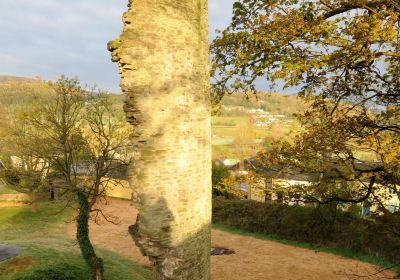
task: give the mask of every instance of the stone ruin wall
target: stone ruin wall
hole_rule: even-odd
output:
[[[128,11],[123,16],[123,32],[119,37],[108,45],[113,61],[118,62],[121,78],[121,87],[127,98],[124,108],[128,121],[134,128],[132,139],[136,150],[133,166],[128,176],[134,192],[134,202],[139,211],[137,223],[129,229],[136,243],[147,256],[157,265],[157,279],[209,279],[211,204],[211,136],[209,89],[207,0],[130,0]]]

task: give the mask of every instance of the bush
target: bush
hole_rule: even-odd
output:
[[[215,186],[222,182],[223,179],[230,177],[230,175],[229,168],[223,164],[219,164],[214,161],[212,161],[212,185]]]
[[[222,195],[222,193],[215,187],[219,184],[226,178],[229,178],[230,176],[229,168],[222,164],[218,164],[214,161],[212,161],[212,191],[213,195]]]
[[[317,208],[298,206],[291,206],[274,203],[263,203],[245,200],[230,200],[219,197],[213,199],[213,222],[224,224],[248,231],[273,235],[283,239],[320,245],[348,249],[355,253],[372,255],[386,259],[397,264],[400,263],[400,223],[400,213],[385,215],[372,220],[362,218],[353,213],[341,211],[330,205],[321,206]]]

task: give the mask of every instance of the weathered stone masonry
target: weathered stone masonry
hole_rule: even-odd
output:
[[[129,229],[144,254],[155,262],[157,271],[156,279],[209,279],[211,204],[211,141],[209,89],[207,0],[130,0],[128,11],[123,16],[124,27],[121,36],[108,45],[113,61],[118,62],[121,76],[121,87],[127,98],[124,109],[128,120],[134,127],[132,139],[136,147],[135,160],[129,173],[129,179],[134,192],[134,201],[140,213],[136,224]]]

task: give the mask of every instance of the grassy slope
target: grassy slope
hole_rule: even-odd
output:
[[[235,234],[257,238],[257,239],[268,240],[288,245],[309,249],[315,250],[321,252],[329,253],[349,258],[358,260],[376,265],[385,268],[392,270],[396,273],[400,275],[400,266],[392,263],[381,258],[371,255],[364,255],[352,252],[349,250],[339,248],[323,246],[317,246],[313,244],[300,242],[289,240],[283,239],[275,235],[272,235],[260,233],[256,233],[243,230],[228,225],[220,224],[213,224],[213,228]]]
[[[0,239],[2,244],[14,244],[22,247],[25,250],[23,256],[13,260],[0,263],[0,279],[5,280],[10,280],[18,277],[32,274],[35,270],[44,269],[51,267],[65,267],[65,264],[72,265],[72,270],[83,279],[89,279],[89,272],[80,254],[79,249],[74,241],[65,238],[65,226],[71,216],[71,210],[65,210],[60,213],[62,209],[61,205],[49,203],[41,203],[36,206],[35,213],[31,206],[26,206],[11,208],[0,208]],[[107,279],[114,280],[124,279],[128,280],[133,279],[142,280],[151,278],[151,272],[143,267],[115,254],[105,250],[98,250],[96,251],[104,259],[105,265],[105,275]]]

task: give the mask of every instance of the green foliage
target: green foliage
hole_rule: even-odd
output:
[[[218,164],[214,161],[212,161],[212,194],[216,196],[223,195],[221,192],[216,186],[222,183],[223,180],[230,177],[230,175],[229,168],[227,167],[223,164]]]
[[[300,242],[310,243],[317,246],[321,245],[341,248],[350,250],[355,253],[377,256],[399,264],[400,260],[398,253],[400,249],[400,214],[388,214],[375,220],[366,220],[349,212],[343,212],[330,205],[321,206],[317,208],[298,206],[289,206],[281,204],[270,204],[241,200],[228,200],[216,197],[213,201],[213,222],[224,224],[253,232],[271,234],[280,238]]]
[[[220,183],[221,183],[223,179],[228,178],[230,175],[229,168],[223,164],[218,164],[214,161],[212,161],[212,185],[215,186]]]

